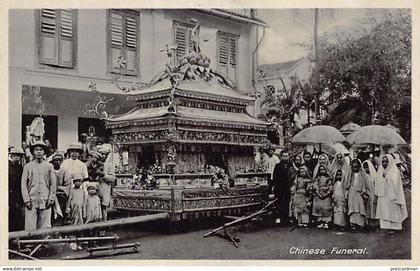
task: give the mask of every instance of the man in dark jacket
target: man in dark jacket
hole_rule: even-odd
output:
[[[314,169],[317,163],[317,160],[313,158],[311,153],[307,151],[304,151],[303,156],[304,163],[308,170],[308,174],[309,172],[310,176],[312,176]]]
[[[21,194],[21,180],[23,169],[22,163],[22,159],[26,153],[22,150],[24,149],[14,147],[10,149],[9,172],[8,171],[9,192],[9,231],[16,231],[24,229],[24,206]]]
[[[273,190],[275,197],[278,200],[276,204],[277,214],[276,223],[278,224],[287,225],[288,223],[289,204],[290,198],[290,192],[291,182],[289,174],[289,170],[291,166],[289,154],[285,149],[281,153],[281,159],[279,163],[275,166],[273,174],[273,186],[274,184]]]

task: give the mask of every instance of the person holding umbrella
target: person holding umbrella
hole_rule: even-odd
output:
[[[45,143],[41,141],[36,141],[31,147],[31,151],[35,159],[24,166],[21,182],[21,188],[23,201],[25,205],[25,230],[28,231],[50,227],[51,227],[51,207],[53,206],[57,188],[56,177],[53,170],[53,166],[44,160],[43,157],[45,153],[46,147]]]

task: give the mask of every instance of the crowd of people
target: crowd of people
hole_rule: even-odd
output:
[[[37,141],[29,146],[29,154],[24,148],[9,146],[9,231],[24,230],[28,231],[68,224],[78,224],[107,221],[107,212],[111,202],[111,190],[115,180],[115,169],[112,156],[113,150],[112,144],[108,143],[99,145],[91,149],[87,143],[87,134],[82,134],[79,142],[70,144],[65,152],[53,150],[46,141]]]
[[[276,223],[287,225],[294,223],[299,227],[314,226],[326,229],[333,226],[341,230],[349,229],[353,231],[372,231],[379,227],[391,233],[402,229],[403,222],[407,217],[407,211],[398,156],[387,150],[381,155],[367,155],[363,152],[353,159],[346,153],[339,152],[333,157],[323,153],[311,153],[307,151],[291,155],[287,148],[278,155],[274,153],[274,148],[269,148],[264,163],[270,174],[269,184],[277,200],[277,213]],[[111,192],[115,179],[115,170],[112,144],[108,143],[99,145],[91,149],[87,143],[87,134],[82,134],[79,142],[70,144],[65,152],[55,151],[48,142],[38,141],[30,145],[29,152],[22,148],[16,147],[9,147],[9,231],[32,230],[67,224],[76,224],[89,223],[107,220],[108,209],[111,203]]]
[[[274,152],[274,148],[269,148],[265,164],[269,170],[270,176],[269,184],[277,200],[276,205],[277,214],[276,223],[287,225],[294,224],[298,227],[314,226],[326,229],[333,226],[339,230],[364,231],[374,231],[378,228],[382,229],[391,234],[403,229],[402,223],[407,217],[407,211],[400,169],[397,165],[399,160],[398,155],[390,152],[384,153],[380,156],[359,154],[356,159],[351,159],[349,153],[338,153],[333,157],[323,153],[319,153],[316,158],[312,153],[306,151],[296,154],[292,157],[287,149],[282,151],[278,156]]]

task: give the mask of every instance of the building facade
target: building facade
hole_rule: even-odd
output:
[[[302,57],[291,61],[271,64],[259,65],[258,68],[258,87],[260,92],[264,94],[266,88],[272,89],[276,94],[281,95],[285,90],[290,90],[297,81],[302,87],[309,83],[313,69],[313,65],[307,57]],[[315,123],[315,106],[314,102],[308,111],[307,108],[301,108],[294,118],[296,124],[300,129],[305,125],[309,123]],[[259,101],[265,100],[263,95]],[[313,102],[312,100],[307,102]]]
[[[58,149],[65,149],[68,144],[78,140],[78,135],[83,132],[104,138],[110,133],[105,128],[102,120],[111,115],[119,115],[133,108],[134,104],[126,100],[126,93],[148,83],[165,68],[165,64],[170,62],[168,55],[182,56],[191,50],[194,27],[198,27],[201,51],[210,58],[210,67],[227,76],[237,90],[243,94],[255,93],[255,82],[258,59],[258,45],[261,41],[262,29],[268,25],[258,19],[254,10],[232,10],[210,9],[184,10],[59,10],[49,9],[35,10],[9,10],[9,145],[18,146],[25,138],[26,129],[36,117],[42,117],[45,125],[45,138],[50,140]],[[249,108],[250,114],[255,114],[253,106]]]

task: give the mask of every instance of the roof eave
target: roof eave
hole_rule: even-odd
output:
[[[216,16],[237,21],[244,23],[249,23],[265,27],[269,27],[269,25],[263,21],[259,19],[255,19],[243,16],[237,15],[218,9],[195,9],[196,11],[208,13],[208,14]]]

